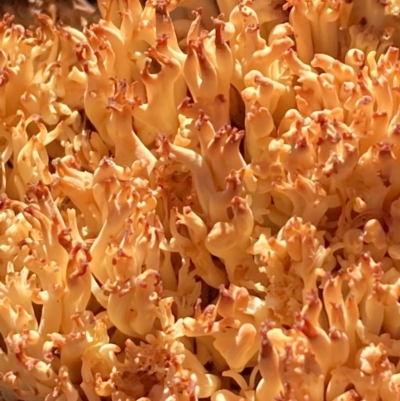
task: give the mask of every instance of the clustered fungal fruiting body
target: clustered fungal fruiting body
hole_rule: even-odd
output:
[[[85,401],[400,401],[400,34],[398,1],[356,0],[221,0],[217,2],[165,0],[109,0],[99,3],[102,20],[81,30],[54,22],[51,17],[39,13],[35,30],[14,23],[9,14],[0,23],[0,346],[0,390],[6,400],[41,401]]]

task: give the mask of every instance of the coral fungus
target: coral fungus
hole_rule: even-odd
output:
[[[99,17],[83,0],[77,1],[68,21],[49,2],[35,2],[38,12],[25,11],[34,24],[6,13],[0,22],[0,394],[6,400],[37,401],[356,401],[400,401],[400,35],[399,28],[400,2],[369,0],[98,0]]]

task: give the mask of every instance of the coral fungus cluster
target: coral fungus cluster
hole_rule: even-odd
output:
[[[239,0],[146,0],[99,0],[102,19],[79,30],[39,12],[35,29],[22,26],[7,14],[0,23],[0,389],[5,400],[42,401],[348,401],[400,401],[400,48],[400,4],[393,0]]]

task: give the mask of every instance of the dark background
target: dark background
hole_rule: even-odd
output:
[[[15,23],[24,25],[26,27],[33,27],[38,24],[35,15],[39,12],[51,15],[55,15],[57,21],[69,25],[76,27],[80,27],[88,23],[96,22],[100,17],[97,5],[97,0],[0,0],[0,17],[7,13],[15,16],[14,21]]]

